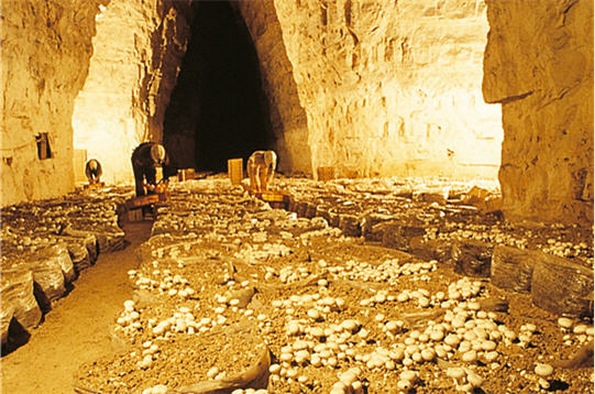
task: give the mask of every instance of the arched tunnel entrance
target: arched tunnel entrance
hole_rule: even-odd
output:
[[[197,4],[196,15],[192,25],[192,34],[164,120],[164,144],[170,154],[173,165],[178,168],[194,168],[200,171],[220,172],[226,170],[227,158],[238,157],[247,158],[253,150],[271,147],[273,137],[265,96],[262,90],[258,59],[252,40],[242,18],[228,1],[202,1]]]

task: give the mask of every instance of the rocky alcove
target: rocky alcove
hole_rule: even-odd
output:
[[[192,23],[192,34],[164,120],[164,144],[178,168],[194,168],[200,171],[226,172],[228,158],[246,158],[255,150],[273,147],[273,138],[265,95],[262,85],[256,50],[241,16],[228,2],[200,2],[196,8],[196,15]]]

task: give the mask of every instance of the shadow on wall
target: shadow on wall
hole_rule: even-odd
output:
[[[253,43],[242,18],[227,1],[200,2],[192,27],[192,36],[168,107],[165,114],[164,129],[164,143],[172,159],[172,164],[178,168],[195,168],[202,171],[226,171],[228,158],[239,157],[247,159],[254,150],[272,147],[273,133],[270,123],[266,99],[262,87],[257,55]]]

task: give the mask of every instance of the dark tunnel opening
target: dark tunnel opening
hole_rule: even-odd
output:
[[[196,16],[192,24],[192,34],[164,120],[164,143],[170,155],[173,166],[179,168],[194,168],[199,171],[223,172],[227,170],[227,159],[242,157],[245,161],[254,150],[272,148],[273,137],[265,94],[262,89],[258,58],[250,35],[239,12],[227,1],[199,1],[196,7]]]

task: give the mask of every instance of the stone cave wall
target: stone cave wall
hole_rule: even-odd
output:
[[[289,133],[284,132],[292,157],[310,157],[314,176],[319,166],[334,166],[337,176],[440,175],[463,178],[481,176],[496,179],[502,135],[500,106],[484,104],[481,91],[482,62],[488,28],[484,1],[445,0],[432,2],[382,0],[378,1],[354,0],[320,1],[298,0],[271,0],[259,2],[243,2],[241,8],[257,47],[271,107],[279,111],[276,124],[293,127],[300,149],[293,148],[295,141]],[[300,104],[288,96],[296,93]]]
[[[503,122],[505,136],[502,148],[502,164],[499,174],[503,198],[503,210],[509,218],[546,220],[593,225],[593,116],[593,2],[589,0],[551,0],[535,2],[488,0],[488,19],[491,27],[485,56],[483,90],[487,102],[502,104]]]
[[[28,200],[56,197],[72,191],[74,186],[72,162],[73,154],[73,133],[71,123],[75,96],[84,84],[92,51],[91,39],[95,32],[95,16],[99,11],[99,5],[106,2],[101,0],[87,1],[63,0],[59,2],[41,2],[32,0],[2,1],[1,42],[2,92],[1,157],[1,206]],[[51,155],[44,159],[39,159],[36,136],[47,133]]]
[[[548,0],[543,2],[497,1],[484,1],[446,0],[423,2],[412,0],[320,0],[266,0],[235,2],[252,36],[258,56],[283,171],[313,173],[321,166],[334,166],[338,176],[442,175],[458,178],[481,176],[494,177],[498,173],[502,143],[502,166],[499,171],[505,213],[511,217],[591,222],[593,217],[593,3],[585,0]],[[112,0],[44,2],[21,0],[2,4],[2,205],[65,194],[74,188],[73,149],[83,149],[107,165],[107,182],[131,181],[129,154],[136,143],[148,139],[161,141],[164,115],[188,41],[193,10],[190,0],[139,1]],[[52,158],[39,160],[35,136],[48,132]],[[484,60],[487,31],[491,30]]]
[[[312,168],[308,126],[305,109],[300,103],[297,87],[293,73],[293,67],[288,58],[282,34],[281,26],[278,19],[273,0],[264,0],[260,1],[245,1],[232,3],[240,11],[252,38],[259,57],[263,88],[269,101],[270,119],[275,137],[276,150],[280,157],[279,170],[285,173],[299,173],[312,174]]]
[[[443,0],[422,5],[415,1],[381,1],[345,0],[320,2],[267,0],[234,3],[240,10],[253,37],[258,54],[282,171],[315,174],[318,166],[335,166],[338,176],[411,175],[459,175],[471,167],[471,175],[495,173],[498,166],[499,126],[499,106],[486,106],[478,97],[482,55],[487,26],[483,1]],[[9,100],[21,100],[20,109],[26,118],[35,118],[41,125],[27,126],[31,136],[57,116],[45,112],[60,112],[60,126],[49,134],[55,158],[35,163],[35,145],[18,152],[19,160],[3,159],[5,190],[15,190],[2,204],[60,194],[73,189],[72,154],[85,151],[85,156],[76,155],[74,169],[81,180],[85,160],[94,156],[104,164],[106,183],[131,182],[130,151],[142,140],[162,141],[164,115],[190,35],[189,27],[193,14],[191,1],[169,0],[153,1],[99,0],[88,5],[88,14],[74,3],[62,2],[60,6],[34,1],[11,2],[4,6],[10,26],[4,36],[25,36],[30,43],[56,40],[62,44],[48,51],[56,56],[44,57],[39,47],[28,45],[25,56],[18,45],[3,45],[4,62],[43,62],[46,68],[24,74],[22,65],[10,63],[5,69],[4,83]],[[23,82],[44,93],[48,111],[37,111],[37,97],[23,96]],[[2,146],[19,147],[31,138],[11,131]],[[62,78],[58,95],[49,98],[47,81]],[[60,32],[49,22],[35,20],[37,15],[52,15]],[[60,173],[60,181],[47,188],[47,175]],[[20,116],[7,115],[9,125],[23,123]],[[40,171],[28,165],[33,160]]]
[[[102,163],[104,172],[103,180],[110,183],[129,183],[133,176],[130,161],[131,152],[141,141],[163,141],[164,116],[191,33],[190,27],[194,12],[191,0],[130,1],[126,0],[111,0],[101,11],[97,18],[97,34],[93,39],[94,54],[91,60],[88,79],[76,100],[73,120],[75,149],[86,150],[86,158],[96,158]],[[75,163],[75,170],[82,178],[85,163]]]

